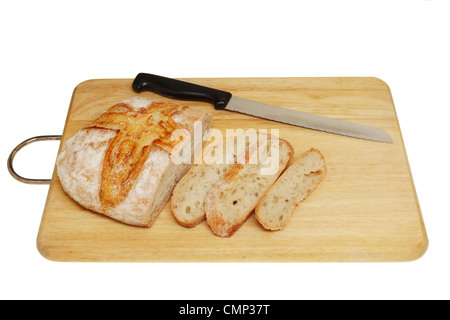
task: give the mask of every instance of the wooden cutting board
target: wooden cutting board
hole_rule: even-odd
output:
[[[289,140],[295,149],[294,161],[303,152],[312,147],[319,149],[325,156],[328,167],[328,174],[319,186],[296,210],[289,225],[283,231],[267,231],[261,227],[253,214],[231,238],[221,238],[214,235],[205,222],[194,228],[186,228],[177,224],[167,204],[152,228],[142,228],[125,225],[85,209],[69,198],[63,191],[54,171],[37,239],[38,250],[45,258],[55,261],[218,262],[357,262],[410,261],[420,258],[429,246],[389,86],[378,78],[212,78],[207,79],[183,79],[199,84],[229,91],[238,96],[284,107],[378,127],[388,132],[393,140],[393,144],[374,142],[326,133],[283,124],[227,111],[215,111],[211,104],[188,101],[177,101],[209,112],[214,116],[213,126],[225,133],[225,129],[279,129],[280,137]],[[60,146],[70,137],[110,106],[127,98],[138,95],[165,100],[171,100],[149,92],[137,94],[131,89],[132,79],[109,79],[105,80],[89,80],[78,85],[74,90]]]

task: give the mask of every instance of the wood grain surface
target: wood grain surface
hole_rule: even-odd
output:
[[[289,141],[295,149],[294,161],[303,152],[312,147],[319,149],[324,155],[328,166],[328,173],[320,185],[296,210],[289,225],[283,231],[266,231],[252,215],[231,238],[221,238],[214,235],[205,222],[194,228],[185,228],[176,223],[168,203],[151,229],[125,225],[83,208],[65,194],[54,171],[37,238],[38,251],[46,258],[54,261],[181,262],[396,262],[419,259],[427,250],[428,241],[389,86],[378,78],[362,78],[234,78],[182,79],[199,84],[229,91],[238,96],[297,110],[378,127],[388,132],[393,140],[393,144],[368,141],[296,127],[227,111],[217,111],[209,104],[201,102],[177,101],[209,112],[214,116],[213,127],[221,130],[225,134],[225,129],[279,129],[280,137]],[[132,79],[99,79],[82,82],[74,90],[60,146],[83,127],[87,126],[103,111],[117,102],[137,95],[164,100],[171,100],[149,92],[137,94],[131,89]]]

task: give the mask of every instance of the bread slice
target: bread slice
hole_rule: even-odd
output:
[[[327,169],[324,157],[319,150],[312,148],[299,157],[295,163],[288,167],[285,171],[263,197],[255,209],[255,216],[265,229],[272,230],[279,230],[284,229],[291,219],[295,209],[317,186],[322,180],[326,174]]]
[[[206,220],[206,214],[204,208],[206,197],[209,192],[216,183],[238,162],[237,137],[241,136],[246,140],[243,140],[244,145],[243,152],[248,152],[250,144],[250,139],[246,138],[244,132],[236,132],[231,135],[227,135],[226,139],[214,142],[205,147],[202,155],[214,157],[215,161],[204,159],[195,162],[187,173],[174,188],[171,200],[171,209],[174,216],[178,223],[185,227],[194,227]],[[232,153],[228,155],[230,160],[227,160],[227,148],[230,148],[230,142],[232,147]],[[255,145],[251,147],[255,150]]]
[[[251,214],[258,203],[268,189],[275,181],[288,164],[294,152],[293,148],[287,140],[279,139],[269,139],[267,146],[267,151],[269,156],[279,154],[277,165],[277,169],[271,174],[262,174],[262,170],[265,166],[263,161],[258,161],[254,164],[250,161],[243,164],[236,164],[216,183],[208,194],[205,201],[205,208],[207,223],[210,227],[213,233],[221,237],[231,237]],[[253,150],[250,150],[248,154],[250,159]],[[271,151],[276,150],[276,153]]]
[[[204,208],[204,202],[207,194],[214,184],[218,182],[222,177],[235,163],[228,163],[223,159],[222,163],[194,163],[187,173],[174,188],[171,200],[171,209],[175,218],[180,225],[187,227],[194,227],[202,222],[206,219]],[[226,144],[221,141],[213,145],[209,145],[207,149],[215,149],[222,148],[222,151],[225,151]],[[225,152],[221,153],[225,156]]]
[[[172,161],[176,147],[190,146],[190,157],[194,157],[196,139],[174,140],[172,134],[178,129],[188,131],[193,138],[193,132],[203,132],[211,127],[212,117],[205,112],[191,107],[139,97],[132,97],[112,106],[93,121],[92,126],[82,129],[65,142],[56,162],[57,174],[63,190],[74,200],[86,208],[126,224],[150,228],[169,199],[175,185],[191,167],[192,159],[189,163]]]

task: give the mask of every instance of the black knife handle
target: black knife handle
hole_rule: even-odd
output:
[[[191,83],[183,81],[146,73],[139,73],[134,80],[132,86],[133,90],[137,92],[147,91],[151,91],[170,98],[184,100],[206,101],[212,103],[217,111],[225,108],[232,96],[231,93]]]

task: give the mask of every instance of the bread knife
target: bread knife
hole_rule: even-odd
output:
[[[216,110],[222,110],[233,111],[261,118],[306,128],[316,130],[357,138],[381,142],[393,143],[391,137],[384,131],[378,128],[312,114],[280,107],[235,96],[228,92],[179,80],[146,73],[139,73],[134,80],[132,84],[133,90],[137,92],[149,91],[174,99],[186,100],[205,101],[213,104]]]

